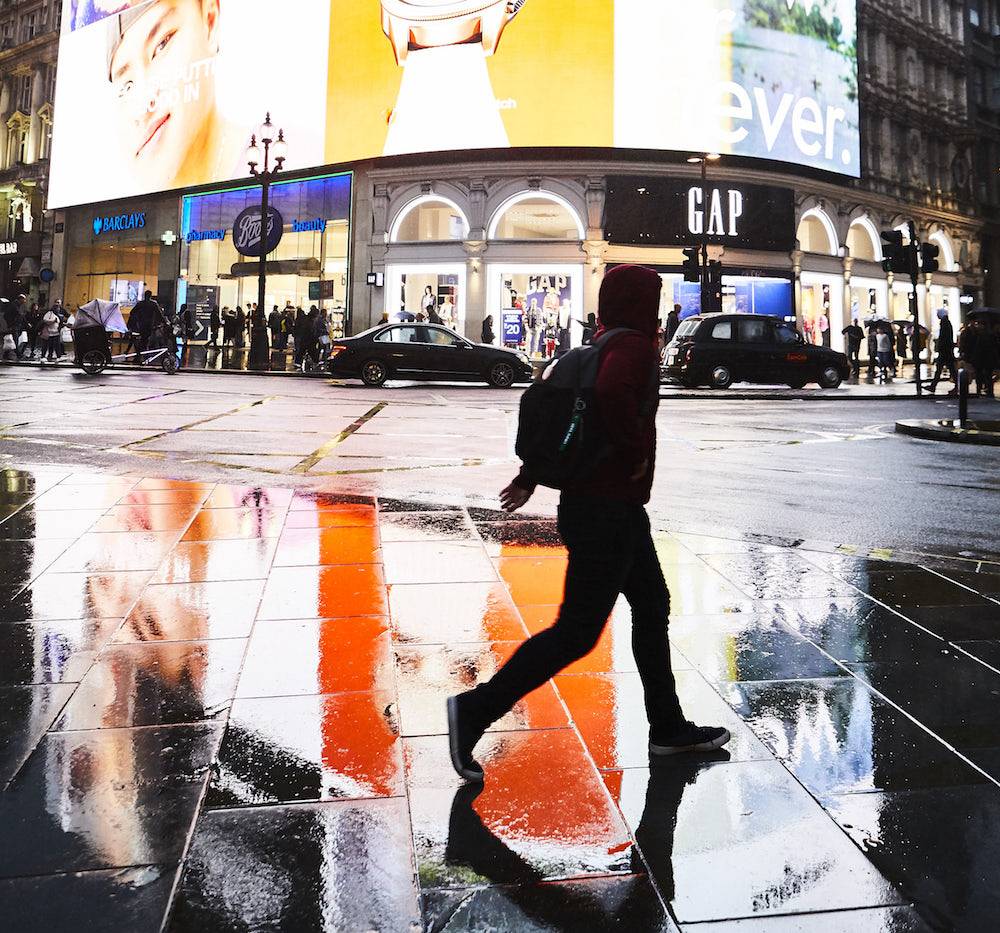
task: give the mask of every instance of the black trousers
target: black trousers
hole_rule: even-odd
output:
[[[951,379],[957,386],[957,370],[955,357],[953,352],[944,353],[939,351],[937,357],[934,376],[931,381],[931,387],[935,388],[940,381],[943,372],[946,368]]]
[[[632,649],[643,686],[646,711],[651,727],[669,733],[680,727],[684,720],[676,693],[667,634],[670,599],[650,531],[650,523],[644,507],[625,503],[564,496],[558,508],[558,529],[569,553],[563,601],[554,625],[527,640],[490,681],[477,687],[473,694],[477,708],[491,723],[506,713],[515,703],[595,647],[619,594],[624,595],[633,610]]]
[[[857,375],[860,371],[860,361],[859,356],[860,350],[860,346],[848,346],[848,356],[852,371]]]

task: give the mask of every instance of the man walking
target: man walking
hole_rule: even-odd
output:
[[[941,378],[943,370],[947,369],[951,380],[957,385],[957,370],[955,356],[955,350],[954,331],[946,310],[942,308],[936,312],[940,322],[938,337],[936,343],[937,357],[934,375],[928,387],[929,392],[933,394]]]
[[[645,506],[649,499],[654,474],[656,409],[658,402],[657,320],[661,282],[657,272],[628,264],[611,270],[601,284],[598,314],[600,327],[594,339],[609,329],[628,328],[603,344],[595,391],[597,414],[612,451],[579,485],[562,491],[558,512],[558,528],[569,554],[563,601],[555,625],[527,640],[489,682],[447,700],[451,758],[456,771],[468,781],[483,781],[483,772],[472,751],[488,726],[509,711],[517,701],[594,648],[620,593],[632,606],[634,654],[642,683],[650,729],[649,752],[658,755],[715,750],[730,740],[730,733],[722,727],[698,727],[684,718],[676,693],[667,634],[670,597],[655,550]],[[529,501],[536,484],[524,469],[499,495],[505,512],[514,512]]]
[[[135,340],[136,352],[135,362],[138,364],[142,362],[142,355],[149,347],[149,343],[153,330],[162,317],[162,313],[154,299],[150,290],[146,290],[142,298],[132,309],[129,315],[128,322],[129,331],[137,335]]]
[[[860,348],[864,337],[864,333],[857,319],[854,319],[851,324],[844,328],[842,333],[846,338],[846,342],[849,361],[851,365],[853,376],[858,377],[860,373]]]
[[[210,307],[209,321],[210,339],[206,346],[218,349],[218,337],[221,324],[221,319],[218,305],[213,303]]]

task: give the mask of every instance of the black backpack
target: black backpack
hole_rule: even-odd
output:
[[[541,375],[522,395],[515,450],[524,465],[526,474],[541,485],[564,490],[579,483],[614,451],[607,439],[594,404],[596,383],[603,348],[610,339],[622,333],[642,333],[628,328],[609,329],[591,344],[572,349],[548,365]]]

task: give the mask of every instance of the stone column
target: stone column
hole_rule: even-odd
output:
[[[840,323],[836,323],[831,319],[831,347],[846,353],[846,342],[842,330],[852,322],[852,307],[851,284],[853,258],[847,254],[843,258],[843,273],[844,277],[843,298],[841,304]]]
[[[487,245],[484,240],[467,240],[462,244],[467,255],[466,270],[465,321],[464,336],[474,342],[479,342],[483,324],[487,311],[488,292],[486,277],[486,264],[484,258]],[[499,335],[501,324],[495,315],[494,324],[494,333]]]
[[[38,161],[41,143],[41,135],[44,130],[39,114],[39,110],[45,102],[45,86],[46,64],[40,62],[33,65],[28,141],[25,161],[30,164]]]

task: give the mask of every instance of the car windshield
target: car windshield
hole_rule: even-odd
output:
[[[677,330],[674,335],[674,340],[681,339],[692,335],[697,328],[699,323],[699,321],[690,318],[681,322]]]

